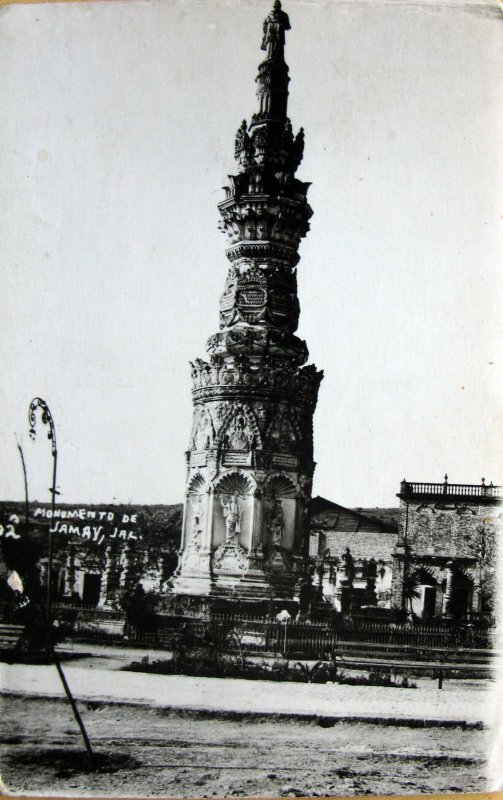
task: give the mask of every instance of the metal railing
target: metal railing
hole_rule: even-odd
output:
[[[281,623],[263,617],[247,618],[235,614],[221,613],[213,615],[211,619],[165,615],[157,615],[154,626],[147,630],[127,624],[125,615],[114,611],[69,608],[65,606],[54,605],[55,616],[60,622],[63,634],[66,638],[99,643],[142,645],[169,649],[181,642],[187,646],[213,646],[224,650],[260,653],[279,653],[316,658],[337,650],[339,642],[368,643],[382,648],[415,647],[423,649],[468,647],[489,649],[493,647],[494,630],[483,623],[459,625],[381,622],[372,620],[344,619],[331,624],[324,622],[295,622]]]
[[[493,645],[493,629],[462,626],[402,625],[366,622],[350,626],[342,625],[335,628],[323,624],[281,623],[266,621],[209,620],[184,619],[182,624],[179,619],[168,620],[164,617],[156,633],[145,633],[139,629],[126,626],[128,641],[168,647],[181,642],[187,646],[212,646],[233,651],[239,650],[252,653],[281,653],[289,655],[318,657],[338,650],[339,642],[367,644],[391,649],[413,647],[426,651],[437,648],[446,649],[465,647],[491,649]]]

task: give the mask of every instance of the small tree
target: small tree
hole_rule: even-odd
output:
[[[407,611],[407,605],[411,615],[413,612],[413,600],[420,599],[421,594],[420,591],[421,580],[420,575],[416,572],[407,574],[404,578],[403,589],[403,594],[405,610]]]
[[[156,611],[159,598],[155,592],[145,592],[143,586],[139,583],[131,590],[124,590],[119,601],[120,606],[126,615],[127,623],[131,626],[146,632],[155,632],[157,629],[157,618]]]

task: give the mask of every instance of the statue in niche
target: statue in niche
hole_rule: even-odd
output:
[[[242,510],[240,506],[237,493],[230,495],[223,495],[220,499],[223,510],[224,517],[226,525],[226,536],[225,543],[233,543],[241,530],[241,522]]]
[[[295,452],[296,436],[292,426],[286,415],[284,413],[280,419],[272,429],[271,435],[270,437],[271,449],[282,452]]]
[[[199,550],[201,547],[201,539],[203,531],[204,508],[203,507],[203,497],[199,496],[190,496],[189,498],[193,511],[191,528],[192,538],[191,536],[190,546],[194,549]]]
[[[200,451],[210,448],[214,434],[214,430],[211,418],[206,410],[202,409],[194,437],[193,450]]]
[[[270,543],[272,547],[280,547],[284,532],[284,516],[281,502],[276,498],[274,498],[268,516],[268,529],[270,537]]]
[[[250,448],[253,443],[253,439],[248,429],[247,420],[245,416],[242,412],[238,412],[231,422],[224,436],[223,440],[224,448],[236,450],[245,450]]]

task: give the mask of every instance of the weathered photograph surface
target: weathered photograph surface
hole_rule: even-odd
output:
[[[290,797],[487,791],[501,786],[500,543],[502,524],[501,308],[503,280],[498,269],[501,188],[501,11],[490,3],[335,0],[105,1],[4,6],[0,14],[0,43],[8,58],[0,76],[4,250],[2,463],[0,469],[0,770],[4,793],[53,796]]]

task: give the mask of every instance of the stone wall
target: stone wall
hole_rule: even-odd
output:
[[[402,500],[400,510],[400,530],[416,555],[434,555],[452,558],[474,558],[483,543],[481,538],[486,537],[487,545],[493,550],[497,523],[503,518],[503,514],[498,505],[447,501],[423,502],[425,501],[408,502]]]
[[[503,512],[494,487],[486,495],[476,486],[452,486],[446,483],[442,485],[430,484],[417,485],[406,484],[400,496],[400,538],[394,551],[393,570],[392,605],[396,608],[405,608],[416,616],[428,619],[438,617],[456,620],[477,619],[481,616],[490,617],[494,611],[494,587],[498,540],[498,534],[503,518]]]

